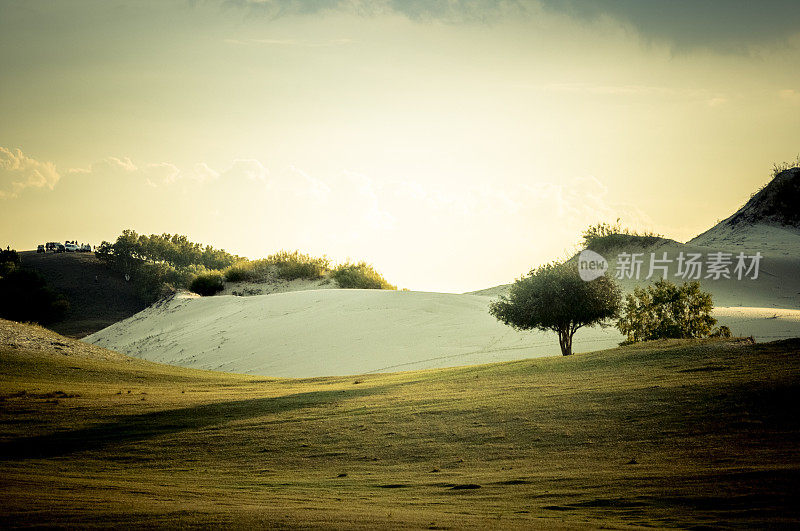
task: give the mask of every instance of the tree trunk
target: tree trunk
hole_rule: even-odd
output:
[[[563,356],[567,356],[572,354],[572,334],[568,331],[564,330],[564,331],[559,330],[558,332],[559,342],[561,350]]]

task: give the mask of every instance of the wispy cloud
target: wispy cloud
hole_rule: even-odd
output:
[[[772,45],[779,43],[788,44],[792,36],[798,34],[800,26],[800,11],[796,0],[707,0],[700,2],[693,0],[673,0],[660,2],[637,0],[537,0],[545,9],[577,20],[594,21],[605,19],[615,20],[633,29],[646,41],[665,43],[678,52],[705,49],[721,53],[750,53],[753,47]]]
[[[423,21],[436,20],[450,23],[471,22],[489,22],[511,14],[518,14],[526,10],[526,5],[533,4],[528,0],[225,0],[224,5],[245,9],[251,14],[271,18],[325,14],[333,12],[346,12],[367,17],[385,14],[397,14],[413,20]]]
[[[93,163],[88,168],[71,168],[66,171],[66,175],[79,174],[118,174],[131,173],[138,170],[138,166],[132,162],[131,158],[121,158],[110,156]]]
[[[640,96],[651,98],[678,98],[703,103],[711,107],[716,107],[727,103],[733,99],[731,95],[704,89],[641,85],[634,84],[612,85],[585,83],[551,83],[553,84],[517,86],[545,92],[616,97],[636,97]]]
[[[261,45],[287,47],[314,48],[332,47],[353,44],[354,40],[346,38],[334,39],[324,41],[311,41],[300,39],[224,39],[224,43],[236,45]]]
[[[637,0],[349,0],[224,0],[224,5],[245,10],[248,14],[274,19],[285,17],[317,16],[335,12],[344,12],[366,17],[388,14],[402,16],[414,21],[426,22],[433,21],[455,24],[464,23],[493,23],[501,20],[540,17],[547,12],[590,23],[603,20],[612,20],[632,29],[644,40],[668,44],[672,49],[680,52],[704,49],[722,53],[749,53],[753,47],[789,43],[800,27],[800,11],[795,0],[703,0],[673,0],[660,2]]]
[[[779,91],[778,96],[779,94],[780,99],[793,105],[800,105],[800,91],[792,89],[784,89]]]
[[[13,150],[0,146],[0,199],[17,197],[25,188],[46,188],[52,190],[61,177],[54,163],[37,160],[24,154],[20,149]]]
[[[258,159],[235,159],[231,166],[219,175],[223,178],[243,178],[250,181],[263,183],[267,182],[269,175],[269,171]]]

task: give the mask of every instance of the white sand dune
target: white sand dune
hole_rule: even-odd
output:
[[[330,289],[336,285],[328,280],[287,282],[274,280],[259,284],[230,284],[221,296],[203,298],[183,293],[84,339],[94,344],[150,360],[198,368],[288,377],[306,377],[435,368],[560,354],[554,332],[518,332],[498,322],[488,312],[489,301],[508,290],[509,284],[461,295],[436,293]],[[795,212],[782,196],[800,180],[800,170],[788,170],[774,180],[731,217],[685,244],[664,239],[648,248],[634,248],[627,252],[642,252],[647,261],[651,253],[671,260],[670,279],[679,282],[675,263],[680,253],[743,252],[747,255],[762,254],[758,278],[701,279],[702,289],[712,292],[718,324],[729,326],[735,336],[753,336],[759,341],[800,337],[800,229],[780,223],[796,219]],[[624,338],[613,328],[580,329],[573,340],[575,352],[613,347]],[[624,292],[657,279],[658,275],[646,280],[647,264],[640,279],[619,280]],[[617,252],[605,254],[610,266],[609,276],[616,276]]]
[[[555,334],[542,332],[518,332],[498,322],[486,311],[491,298],[482,296],[400,291],[326,289],[290,292],[244,297],[231,296],[199,297],[189,294],[180,294],[86,338],[88,342],[144,359],[189,367],[285,377],[306,377],[328,375],[343,375],[446,367],[560,354]],[[738,335],[750,335],[766,340],[800,335],[800,311],[746,308],[718,308],[715,315]],[[579,330],[573,343],[576,352],[614,347],[623,338],[614,328]]]

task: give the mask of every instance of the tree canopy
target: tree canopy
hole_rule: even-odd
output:
[[[505,324],[521,330],[535,329],[555,331],[558,335],[559,343],[563,355],[571,355],[573,336],[580,327],[598,325],[605,326],[617,315],[621,298],[619,289],[612,279],[603,276],[588,282],[581,279],[576,265],[569,263],[552,263],[540,267],[519,279],[512,285],[507,296],[503,296],[490,304],[490,313]]]
[[[628,342],[667,338],[698,338],[713,335],[730,336],[728,327],[721,327],[716,332],[711,330],[717,322],[710,314],[713,308],[712,294],[701,290],[699,282],[686,282],[679,286],[667,280],[662,279],[647,287],[637,287],[632,294],[627,295],[617,327],[626,337]]]
[[[35,322],[43,324],[47,324],[63,320],[70,306],[66,298],[49,288],[44,278],[34,271],[21,268],[19,254],[13,250],[1,250],[0,255],[0,318],[23,322]]]
[[[211,246],[189,241],[186,236],[177,234],[141,235],[132,230],[125,230],[113,244],[104,241],[97,250],[98,255],[112,256],[116,262],[120,262],[129,267],[136,261],[145,261],[153,263],[163,263],[179,269],[194,266],[201,266],[207,269],[223,269],[237,262],[240,258],[221,249],[216,249]]]

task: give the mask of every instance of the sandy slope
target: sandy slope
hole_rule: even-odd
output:
[[[64,357],[78,357],[99,360],[110,360],[119,361],[132,360],[128,357],[81,341],[66,337],[35,324],[21,323],[0,319],[0,345],[5,351],[10,352],[18,351],[28,353],[35,352],[39,353],[54,354]]]
[[[200,298],[189,294],[181,294],[86,338],[91,343],[144,359],[191,367],[276,376],[301,377],[354,374],[444,367],[560,354],[554,333],[516,331],[501,324],[488,314],[489,297],[438,293],[329,289],[281,293],[248,297],[222,296]],[[718,308],[717,317],[739,335],[753,335],[758,339],[775,339],[800,335],[800,310]],[[614,328],[579,330],[574,345],[576,352],[614,347],[622,338]]]
[[[618,262],[617,258],[620,252],[641,253],[643,261],[640,279],[617,279],[623,290],[630,293],[634,287],[648,284],[663,276],[658,271],[650,280],[646,280],[651,254],[660,260],[665,254],[669,261],[669,279],[678,283],[688,280],[677,276],[677,259],[680,254],[699,253],[705,259],[712,253],[721,252],[730,253],[734,262],[738,253],[743,252],[748,257],[760,252],[762,256],[757,279],[746,278],[736,279],[731,266],[731,278],[708,279],[704,270],[699,280],[703,289],[712,293],[716,306],[791,309],[800,310],[800,231],[790,228],[764,224],[742,225],[735,227],[720,224],[685,244],[670,240],[645,248],[634,247],[609,251],[601,253],[609,262],[609,276],[616,276]],[[475,295],[496,297],[507,292],[510,283],[469,293]]]

